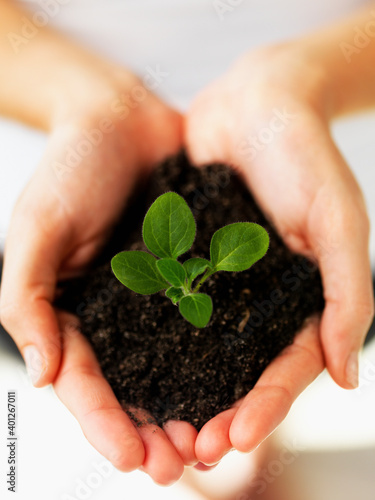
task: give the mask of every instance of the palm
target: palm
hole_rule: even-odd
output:
[[[152,123],[141,124],[144,129],[133,131],[126,122],[119,123],[113,131],[102,135],[101,139],[89,149],[90,154],[79,155],[79,146],[87,142],[87,130],[92,130],[98,123],[94,122],[85,127],[81,125],[69,129],[59,128],[52,136],[43,163],[50,167],[43,179],[45,190],[50,195],[45,197],[44,211],[47,203],[54,207],[57,219],[53,221],[55,238],[65,241],[60,260],[59,277],[79,272],[87,265],[105,242],[126,205],[128,199],[137,184],[145,179],[150,168],[158,163],[167,154],[179,149],[180,117],[176,114],[169,116],[165,110],[166,132],[156,134]],[[40,179],[31,182],[24,196],[30,199],[40,190]],[[148,145],[147,154],[142,154],[142,144],[146,140]],[[173,125],[175,133],[167,135]]]
[[[78,420],[86,437],[92,445],[119,469],[126,472],[132,470],[142,464],[142,468],[158,483],[166,485],[174,481],[182,474],[184,465],[191,465],[196,463],[194,447],[197,433],[191,425],[183,422],[167,422],[164,429],[149,423],[137,429],[120,405],[108,383],[103,376],[95,355],[89,343],[79,331],[78,318],[59,312],[60,329],[62,333],[64,347],[61,366],[54,382],[56,394]]]
[[[255,386],[246,397],[234,404],[232,408],[221,413],[209,421],[202,429],[198,435],[195,449],[198,460],[207,464],[216,464],[226,452],[233,448],[243,452],[249,452],[255,449],[284,419],[297,396],[309,385],[324,368],[324,362],[318,334],[318,322],[316,318],[297,336],[293,345],[285,349],[267,368],[263,373]]]
[[[253,390],[242,400],[207,423],[198,436],[196,446],[197,458],[206,463],[216,463],[228,449],[234,447],[242,451],[251,451],[283,420],[295,398],[324,368],[324,361],[335,380],[344,387],[350,387],[345,370],[345,363],[350,343],[358,344],[367,326],[371,307],[371,276],[366,250],[368,234],[363,200],[359,189],[350,171],[331,139],[326,119],[311,95],[308,72],[298,84],[285,84],[285,71],[272,61],[271,69],[256,56],[241,61],[227,74],[202,93],[194,102],[187,117],[186,138],[189,154],[195,163],[201,164],[219,161],[236,166],[258,202],[290,248],[317,261],[322,274],[326,305],[321,322],[315,320],[298,335],[293,345],[285,350],[264,372]],[[344,282],[353,295],[343,293]],[[354,272],[359,278],[357,284],[351,279]],[[259,66],[258,71],[252,67],[256,62]],[[368,312],[364,307],[363,303],[368,303]],[[342,309],[345,302],[348,310]]]
[[[46,152],[38,169],[22,195],[15,210],[7,243],[4,278],[2,311],[5,319],[7,308],[9,319],[5,322],[21,349],[26,345],[24,332],[30,330],[40,335],[40,349],[46,369],[41,369],[40,357],[29,359],[29,370],[39,375],[35,385],[53,382],[57,394],[76,417],[90,442],[107,458],[122,470],[131,470],[140,466],[157,482],[167,484],[177,479],[182,473],[184,464],[196,463],[194,448],[196,432],[189,424],[169,422],[163,430],[151,424],[136,429],[118,402],[103,375],[90,345],[78,331],[78,319],[58,312],[52,305],[58,281],[83,271],[103,245],[126,204],[129,195],[139,180],[144,178],[149,169],[167,155],[179,150],[181,138],[181,117],[151,96],[144,110],[136,110],[127,120],[116,122],[112,131],[104,134],[90,152],[77,159],[75,152],[80,150],[79,144],[88,139],[85,132],[98,128],[98,118],[87,118],[82,122],[57,127],[52,134]],[[11,314],[11,303],[23,304],[24,316]],[[18,282],[15,276],[22,276],[22,287]],[[39,339],[34,335],[33,343]]]
[[[60,314],[60,329],[64,335],[62,361],[54,383],[57,395],[72,412],[80,423],[86,436],[93,446],[123,471],[131,470],[140,464],[158,483],[167,484],[181,475],[184,467],[196,462],[194,447],[197,432],[189,424],[180,422],[168,422],[163,430],[155,425],[149,425],[136,429],[121,407],[108,383],[104,378],[91,347],[77,329],[78,319]],[[118,135],[112,134],[97,146],[94,156],[84,160],[76,171],[66,173],[58,187],[58,195],[64,202],[63,219],[58,227],[60,240],[66,241],[65,252],[61,257],[61,266],[58,272],[59,277],[82,271],[105,241],[111,228],[126,204],[128,196],[139,178],[144,176],[149,165],[135,162],[140,147],[121,131]],[[173,150],[178,144],[164,144],[151,160],[154,165],[168,149]],[[82,138],[73,136],[72,142],[76,143]],[[58,150],[54,144],[54,155]]]

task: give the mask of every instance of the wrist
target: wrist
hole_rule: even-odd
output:
[[[333,104],[331,94],[330,75],[326,72],[324,67],[319,60],[312,60],[301,43],[292,41],[276,45],[262,47],[244,55],[236,63],[240,72],[245,67],[247,72],[254,67],[252,79],[252,93],[258,96],[260,107],[266,102],[270,103],[275,96],[278,101],[302,105],[304,108],[309,107],[327,121],[331,118]]]
[[[373,41],[372,27],[374,22],[374,13],[365,9],[337,24],[307,36],[294,43],[294,50],[302,55],[307,64],[318,69],[324,76],[324,83],[321,89],[323,93],[322,97],[329,120],[343,114],[362,110],[375,105],[375,68],[374,64],[375,54],[375,45]]]
[[[332,46],[318,34],[318,35],[299,40],[294,44],[291,50],[291,55],[302,61],[305,67],[305,75],[302,74],[301,86],[312,86],[314,97],[321,115],[329,122],[346,111],[349,103],[342,101],[343,72],[349,68],[343,68],[340,62],[336,62],[336,45],[332,51]],[[312,81],[305,81],[310,78]]]
[[[105,61],[101,67],[96,66],[94,72],[90,71],[73,80],[69,89],[65,89],[60,92],[51,116],[50,129],[56,131],[63,130],[65,134],[77,137],[99,137],[113,149],[127,149],[127,155],[131,149],[139,165],[151,166],[169,153],[169,149],[175,150],[174,143],[180,145],[182,132],[181,116],[152,93],[151,85],[153,82],[146,78],[141,79],[132,73],[120,67],[109,65]]]
[[[69,68],[67,76],[62,85],[56,85],[55,96],[49,119],[49,127],[54,128],[62,123],[86,121],[95,122],[100,119],[107,119],[115,122],[119,114],[120,102],[139,82],[138,78],[129,71],[104,63],[82,68]]]
[[[136,81],[136,77],[129,72],[106,61],[75,44],[60,34],[48,29],[41,29],[35,39],[16,54],[9,43],[0,43],[0,71],[7,75],[0,81],[0,112],[4,115],[47,131],[55,127],[56,123],[66,120],[73,116],[87,114],[94,107],[103,106],[105,100],[111,99],[120,83],[125,87]],[[17,24],[24,11],[18,11],[10,1],[8,25]],[[1,22],[0,33],[3,26]]]

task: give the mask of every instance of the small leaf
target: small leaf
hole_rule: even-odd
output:
[[[188,279],[188,283],[189,287],[195,278],[201,274],[210,266],[210,262],[208,260],[201,258],[191,258],[184,262],[183,266],[186,272]]]
[[[184,296],[179,303],[179,310],[181,314],[185,319],[198,328],[202,328],[206,326],[210,319],[212,312],[213,307],[211,298],[208,295],[200,293]]]
[[[170,287],[170,288],[166,290],[165,295],[169,298],[170,298],[174,305],[175,304],[184,296],[183,290],[180,288],[174,287]]]
[[[167,258],[157,260],[156,265],[160,273],[163,277],[165,279],[173,286],[178,287],[184,286],[185,284],[186,275],[185,270],[181,263],[173,259]]]
[[[169,283],[166,282],[160,274],[156,266],[156,258],[148,253],[141,251],[126,251],[118,254],[112,258],[111,264],[113,272],[119,281],[132,290],[137,293],[144,294],[152,294],[169,287]]]
[[[152,253],[161,258],[175,258],[189,250],[193,243],[196,231],[196,226],[192,212],[183,198],[174,192],[168,192],[157,198],[148,210],[143,223],[143,238],[147,247]]]
[[[265,255],[269,245],[269,237],[267,231],[261,226],[254,223],[244,222],[227,225],[215,232],[211,240],[210,249],[211,263],[215,270],[234,271],[244,271]]]

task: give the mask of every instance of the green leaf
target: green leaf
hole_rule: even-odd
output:
[[[152,253],[161,258],[175,258],[189,250],[193,243],[196,231],[196,226],[192,212],[183,198],[174,192],[169,192],[158,197],[148,210],[143,223],[143,238],[147,247]]]
[[[208,323],[210,319],[212,312],[213,307],[211,298],[205,294],[199,293],[186,296],[182,298],[179,304],[179,310],[182,316],[188,321],[196,327],[201,328],[205,327]]]
[[[201,274],[210,266],[210,262],[208,260],[201,258],[191,258],[184,262],[183,266],[186,272],[188,279],[188,286],[190,287],[192,282],[195,278]]]
[[[211,240],[210,249],[211,262],[214,269],[218,271],[220,270],[229,271],[244,271],[265,255],[269,245],[269,237],[267,231],[261,226],[255,223],[244,222],[227,225],[215,232]]]
[[[156,258],[148,253],[141,251],[126,251],[118,254],[112,258],[111,264],[113,272],[119,281],[132,290],[137,293],[144,294],[152,294],[169,287],[169,283],[166,282],[160,274],[156,266]]]
[[[185,270],[181,263],[173,259],[167,258],[157,260],[156,265],[160,273],[163,277],[165,279],[173,286],[178,287],[184,286],[185,284],[186,275]]]
[[[170,288],[166,290],[165,295],[169,298],[170,298],[174,305],[175,304],[184,296],[183,290],[180,288],[174,287],[170,287]]]

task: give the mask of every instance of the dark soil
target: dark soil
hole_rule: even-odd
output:
[[[135,407],[146,409],[160,426],[170,419],[187,420],[198,429],[219,412],[228,408],[252,388],[265,368],[280,351],[289,345],[309,317],[324,307],[320,276],[316,266],[304,258],[289,251],[261,212],[237,175],[223,165],[212,165],[202,169],[192,168],[183,154],[168,160],[156,169],[145,191],[139,196],[136,204],[129,208],[115,234],[114,246],[102,255],[101,261],[85,278],[67,284],[61,305],[80,316],[83,332],[92,344],[105,375],[124,408]],[[241,273],[216,273],[204,285],[201,289],[212,297],[214,308],[212,319],[206,328],[198,330],[180,316],[178,310],[162,292],[151,296],[138,295],[121,285],[112,275],[109,258],[122,249],[145,249],[141,236],[141,224],[146,210],[159,195],[167,191],[175,191],[183,196],[195,214],[197,225],[197,236],[192,250],[182,257],[182,261],[193,256],[209,257],[209,242],[214,231],[229,223],[240,221],[258,222],[268,230],[270,237],[270,247],[266,256],[249,270]]]

